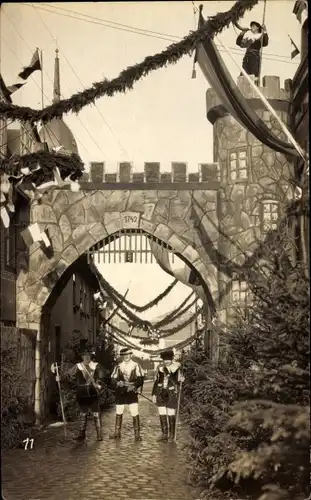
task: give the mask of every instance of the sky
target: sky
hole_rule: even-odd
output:
[[[139,2],[37,3],[1,3],[1,72],[7,85],[12,85],[22,67],[28,64],[36,47],[43,51],[43,88],[45,106],[51,102],[55,47],[59,49],[62,96],[66,98],[104,78],[113,79],[125,68],[141,61],[147,56],[161,52],[171,43],[179,40],[196,27],[198,18],[193,15],[193,2]],[[178,63],[152,73],[136,84],[133,90],[125,94],[97,100],[96,105],[84,108],[78,116],[69,114],[65,118],[77,141],[80,155],[87,166],[90,161],[104,161],[107,172],[115,172],[120,161],[131,161],[135,172],[142,171],[144,162],[160,162],[162,171],[169,169],[172,161],[187,162],[189,172],[197,171],[199,163],[213,162],[213,130],[206,118],[205,105],[205,93],[209,85],[197,67],[197,79],[191,79],[193,58],[186,56]],[[291,47],[288,35],[300,46],[300,26],[293,13],[294,0],[267,0],[265,23],[270,37],[269,45],[263,52],[262,75],[279,75],[283,86],[284,79],[293,77],[299,63],[299,56],[292,62],[290,58]],[[106,278],[123,293],[131,280],[131,289],[128,297],[140,304],[150,300],[171,282],[171,278],[154,265],[139,265],[123,264],[116,269],[116,265],[105,266],[104,273]],[[41,108],[41,74],[37,71],[13,97],[14,104]],[[180,303],[189,292],[181,283],[153,314],[160,315]],[[244,52],[235,45],[237,34],[231,26],[219,38],[234,55],[236,62],[241,65]],[[230,9],[234,1],[203,1],[205,17]],[[262,0],[240,23],[246,27],[252,19],[262,23],[264,4]],[[221,52],[231,74],[236,78],[240,71],[227,54]]]

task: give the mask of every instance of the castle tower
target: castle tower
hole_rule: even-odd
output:
[[[207,118],[213,124],[214,142],[214,162],[219,162],[221,189],[219,195],[219,228],[220,232],[219,251],[223,256],[239,266],[243,266],[246,259],[243,251],[250,256],[269,231],[277,228],[278,219],[283,212],[282,207],[289,195],[288,179],[291,175],[293,165],[290,159],[264,145],[230,115],[216,95],[214,89],[208,89],[206,94]],[[220,313],[222,320],[230,323],[234,306],[238,303],[245,305],[247,285],[237,274],[232,275],[219,271],[218,280],[221,300]],[[279,76],[265,76],[263,80],[263,86],[260,90],[274,108],[285,125],[289,124],[290,80],[285,80],[285,89],[281,89]],[[238,87],[258,115],[278,137],[287,140],[278,122],[266,108],[244,75],[238,79]]]

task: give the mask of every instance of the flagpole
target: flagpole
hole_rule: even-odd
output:
[[[40,50],[40,56],[41,74],[41,105],[42,111],[44,108],[44,87],[43,68],[43,52],[44,51]],[[45,135],[45,128],[43,125],[43,133],[44,149],[45,147],[45,142],[46,144]],[[38,49],[39,51],[39,48]]]
[[[268,101],[261,92],[257,86],[246,72],[243,67],[240,67],[230,50],[223,43],[220,38],[217,38],[222,47],[223,47],[235,64],[240,70],[247,79],[253,89],[257,94],[266,107],[279,123],[284,133],[288,139],[292,144],[303,160],[306,164],[307,158],[306,160],[306,155],[304,151],[297,142],[282,121]]]

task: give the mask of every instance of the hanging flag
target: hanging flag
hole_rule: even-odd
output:
[[[11,103],[12,101],[10,96],[11,94],[8,89],[2,77],[1,72],[0,75],[0,92],[6,100],[10,102]]]
[[[290,36],[290,35],[287,36],[289,37],[292,47],[293,45],[293,49],[291,53],[291,59],[294,59],[300,52],[300,51],[297,46],[294,42]]]
[[[26,84],[24,83],[17,83],[13,85],[7,87],[7,89],[9,93],[9,95],[11,95],[18,90],[23,86]]]
[[[39,51],[37,47],[30,62],[29,66],[24,67],[23,71],[17,75],[21,78],[25,80],[35,71],[40,70],[42,69],[40,60]]]
[[[282,140],[275,135],[260,118],[244,96],[233,79],[226,66],[213,40],[207,38],[202,44],[197,47],[196,53],[197,61],[205,77],[223,104],[226,112],[232,115],[235,119],[255,136],[261,142],[275,151],[288,155],[297,157],[299,154],[295,147],[291,144]],[[201,13],[200,19],[200,23],[205,22]]]

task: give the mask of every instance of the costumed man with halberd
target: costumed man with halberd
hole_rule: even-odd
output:
[[[136,442],[141,440],[140,431],[140,422],[138,402],[138,391],[142,389],[144,381],[144,371],[138,363],[132,360],[132,350],[124,347],[120,352],[122,360],[115,368],[111,376],[112,382],[115,386],[116,402],[116,412],[115,431],[111,438],[114,439],[120,439],[121,437],[122,422],[125,404],[129,406],[130,412],[133,418],[134,434]]]
[[[158,441],[174,441],[176,422],[176,412],[178,401],[178,387],[181,381],[183,383],[184,378],[181,372],[181,363],[174,361],[174,354],[173,350],[168,350],[161,353],[162,363],[158,366],[155,377],[152,393],[153,401],[157,404],[159,415],[162,434],[158,439]]]
[[[100,411],[100,391],[102,390],[104,383],[105,372],[102,366],[98,363],[92,360],[94,353],[91,348],[86,348],[81,352],[82,362],[76,363],[70,371],[70,376],[74,376],[76,380],[76,395],[80,413],[80,427],[78,436],[75,438],[78,440],[84,440],[86,436],[87,420],[89,410],[93,415],[98,441],[102,441],[102,427]]]
[[[255,75],[255,81],[258,82],[259,75],[260,69],[260,60],[261,56],[260,52],[262,47],[266,47],[269,43],[269,39],[265,25],[261,26],[258,22],[252,21],[250,24],[250,30],[242,30],[244,31],[237,36],[236,44],[242,48],[246,48],[246,52],[244,56],[242,66],[245,71],[248,75]]]

